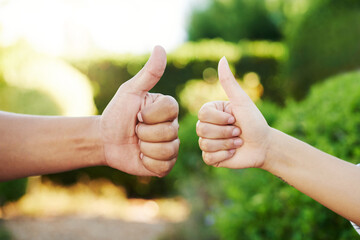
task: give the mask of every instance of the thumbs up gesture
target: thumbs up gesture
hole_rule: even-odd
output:
[[[229,67],[227,60],[224,56],[220,61],[218,66],[219,80],[230,101],[219,101],[207,103],[203,105],[198,114],[199,119],[196,130],[199,137],[199,144],[202,151],[203,159],[206,164],[218,167],[224,167],[236,169],[255,167],[262,167],[265,163],[267,149],[271,140],[270,137],[270,128],[261,113],[253,102],[236,81]]]
[[[139,72],[133,78],[122,84],[113,98],[104,111],[100,119],[100,130],[103,143],[104,153],[104,164],[109,166],[134,175],[163,177],[170,171],[175,164],[179,148],[178,129],[178,104],[174,98],[160,94],[147,93],[157,84],[164,72],[166,65],[166,53],[162,47],[157,46],[143,69]]]

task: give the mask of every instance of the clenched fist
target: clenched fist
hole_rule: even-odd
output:
[[[105,164],[109,166],[134,175],[151,176],[156,176],[163,177],[171,170],[175,163],[178,153],[179,146],[178,131],[178,104],[174,98],[160,94],[148,93],[160,79],[164,72],[166,65],[166,53],[162,47],[156,46],[150,58],[142,70],[135,76],[120,86],[117,92],[103,113],[100,119],[100,130],[104,148]]]
[[[232,74],[225,58],[221,58],[218,69],[220,82],[230,101],[220,101],[210,102],[203,105],[198,114],[197,133],[199,137],[199,143],[200,147],[203,152],[203,159],[208,165],[212,165],[219,167],[236,168],[234,169],[253,167],[262,167],[265,162],[267,148],[270,141],[269,136],[270,128],[261,113],[249,97],[243,90],[237,82]]]

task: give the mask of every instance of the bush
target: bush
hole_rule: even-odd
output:
[[[189,40],[194,41],[206,38],[221,38],[227,41],[237,42],[241,39],[249,39],[254,40],[258,39],[277,40],[281,39],[281,34],[279,30],[272,20],[265,6],[265,1],[261,0],[246,1],[242,0],[231,0],[227,1],[211,0],[204,9],[197,9],[192,13],[188,29]]]
[[[3,224],[1,220],[0,222],[0,240],[12,240],[13,238],[11,234],[6,228]]]
[[[360,37],[360,1],[346,0],[342,1],[330,0],[319,0],[312,1],[308,12],[302,16],[300,21],[292,27],[288,34],[289,59],[286,63],[285,68],[286,82],[284,86],[289,96],[299,99],[304,97],[313,83],[322,81],[328,77],[343,72],[354,70],[360,67],[360,46],[357,41]]]
[[[290,102],[275,126],[281,130],[298,138],[330,154],[354,163],[360,163],[360,75],[360,71],[357,71],[336,76],[326,80],[323,84],[317,85],[312,88],[308,97],[300,103]]]
[[[217,194],[221,197],[214,206],[213,214],[215,219],[214,225],[222,239],[355,239],[357,235],[347,220],[334,213],[295,189],[285,184],[267,172],[257,169],[236,170],[218,169],[215,173],[218,180],[222,186]],[[346,160],[355,163],[360,162],[360,91],[360,72],[353,72],[333,77],[322,84],[314,87],[307,98],[300,103],[290,102],[278,117],[274,112],[269,115],[273,117],[275,127],[307,142],[322,150]],[[272,109],[277,110],[269,105],[268,112]]]
[[[61,107],[57,103],[53,101],[52,97],[45,93],[37,90],[27,89],[11,86],[0,80],[0,110],[5,111],[27,114],[52,115],[56,115],[61,113]]]
[[[270,101],[260,101],[256,103],[257,106],[265,118],[269,126],[273,126],[275,124],[278,119],[280,114],[281,114],[282,108],[278,105]]]
[[[2,206],[6,203],[12,201],[18,200],[21,197],[26,193],[27,183],[27,179],[25,178],[21,178],[23,179],[18,179],[10,181],[0,183],[0,206]]]

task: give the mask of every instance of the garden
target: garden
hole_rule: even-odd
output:
[[[158,239],[294,239],[355,239],[357,234],[347,220],[336,214],[269,173],[259,169],[230,170],[208,166],[203,162],[196,133],[197,111],[206,102],[227,99],[217,80],[217,65],[220,58],[226,56],[232,70],[240,84],[260,109],[270,126],[302,140],[328,153],[353,163],[360,163],[360,67],[360,26],[360,2],[349,0],[338,1],[332,0],[305,1],[263,0],[248,1],[244,0],[208,0],[206,6],[193,9],[188,26],[188,40],[176,49],[168,53],[166,70],[162,78],[152,91],[174,96],[180,105],[179,128],[180,147],[177,162],[169,175],[163,178],[135,177],[106,167],[94,167],[56,174],[41,176],[40,181],[68,188],[84,181],[106,181],[122,189],[128,198],[156,199],[176,197],[180,196],[185,199],[190,210],[186,219],[165,230]],[[101,114],[119,86],[137,73],[145,63],[149,55],[108,55],[99,57],[54,59],[31,50],[26,43],[20,42],[15,46],[0,48],[0,110],[28,114],[51,115],[82,115]],[[0,206],[5,206],[26,196],[29,183],[27,178],[0,183]],[[11,239],[5,230],[0,230],[0,239]],[[66,102],[59,99],[71,99]],[[42,70],[35,66],[43,66]]]

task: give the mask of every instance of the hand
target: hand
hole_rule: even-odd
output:
[[[199,137],[199,145],[203,152],[203,159],[208,165],[212,165],[218,167],[223,167],[239,169],[239,168],[260,167],[264,166],[268,146],[270,141],[270,128],[261,113],[249,97],[243,90],[237,82],[232,74],[225,57],[220,60],[218,68],[220,82],[231,102],[220,101],[207,103],[200,110],[198,115],[199,121],[197,125],[197,133]]]
[[[163,177],[170,171],[175,164],[179,148],[178,129],[178,104],[174,98],[157,94],[148,93],[148,91],[154,87],[163,74],[166,66],[166,54],[163,48],[156,46],[150,58],[142,70],[135,76],[120,86],[117,92],[104,111],[100,119],[100,130],[104,149],[105,165],[112,167],[133,175],[150,176],[156,176]]]

